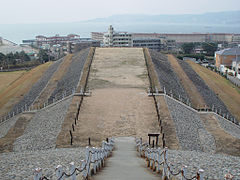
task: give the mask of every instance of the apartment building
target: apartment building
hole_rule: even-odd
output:
[[[125,32],[118,32],[114,31],[114,29],[111,24],[110,26],[107,33],[104,33],[103,40],[103,45],[106,47],[132,47],[132,34]]]

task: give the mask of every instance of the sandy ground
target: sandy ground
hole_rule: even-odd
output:
[[[229,134],[224,131],[219,124],[217,119],[216,119],[215,115],[211,115],[201,114],[200,116],[202,121],[204,124],[204,126],[208,132],[209,132],[214,136],[216,147],[216,153],[222,153],[231,155],[238,156],[240,155],[240,139],[235,138]]]
[[[149,85],[147,74],[147,71],[143,54],[142,48],[97,48],[94,57],[90,73],[89,82],[89,86],[91,89],[112,87],[141,88],[147,89]]]
[[[87,145],[90,136],[92,145],[96,145],[104,139],[110,136],[132,136],[143,137],[146,142],[147,138],[147,133],[156,133],[160,132],[153,100],[152,98],[147,96],[146,90],[149,85],[145,63],[142,48],[97,48],[94,57],[89,79],[89,86],[92,91],[92,96],[84,99],[80,112],[79,119],[73,133],[73,142],[74,146],[83,146]]]
[[[171,65],[178,76],[181,82],[184,87],[184,88],[188,94],[193,106],[196,108],[205,108],[206,104],[200,93],[199,93],[197,89],[190,79],[188,77],[173,55],[168,55],[168,59],[171,64]]]

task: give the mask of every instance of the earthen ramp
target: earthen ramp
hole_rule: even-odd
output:
[[[104,138],[114,136],[132,136],[143,137],[146,141],[148,133],[155,133],[159,132],[159,128],[158,124],[156,111],[154,105],[153,99],[147,96],[146,90],[149,86],[146,66],[142,48],[97,48],[93,60],[89,78],[88,85],[92,92],[91,96],[84,99],[79,115],[77,125],[73,134],[73,143],[75,146],[82,145],[87,145],[89,136],[91,138],[91,142],[94,146]]]

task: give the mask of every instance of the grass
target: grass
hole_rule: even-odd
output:
[[[23,98],[24,94],[25,94],[31,89],[32,85],[40,79],[43,74],[52,63],[53,62],[49,62],[44,64],[43,64],[29,71],[24,73],[21,77],[18,78],[7,87],[0,93],[0,115],[2,115],[7,112],[17,103]],[[0,79],[0,80],[0,84],[6,80]]]
[[[4,91],[4,89],[5,89],[15,81],[26,73],[26,71],[14,71],[12,72],[0,72],[0,93]]]
[[[206,68],[194,63],[190,61],[187,61],[190,65],[205,82],[218,96],[224,103],[227,107],[230,112],[240,121],[240,113],[239,109],[240,105],[240,89],[235,86],[223,77],[216,73]]]

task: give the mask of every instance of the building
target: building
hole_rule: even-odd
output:
[[[215,64],[217,68],[220,68],[221,65],[230,69],[232,69],[233,63],[234,61],[235,63],[235,65],[239,64],[240,58],[240,48],[227,48],[229,49],[225,49],[220,51],[215,52]]]
[[[132,34],[125,32],[118,32],[114,31],[114,29],[111,24],[110,26],[107,33],[104,33],[103,40],[103,45],[106,47],[132,47]]]
[[[80,40],[80,35],[72,34],[70,34],[66,36],[61,36],[57,34],[57,35],[49,37],[44,36],[40,35],[36,36],[35,42],[36,40],[36,45],[39,47],[45,44],[49,44],[50,46],[54,45],[59,44],[63,46],[66,46],[68,42],[76,42]],[[24,41],[26,41],[25,39]]]
[[[104,32],[91,32],[91,39],[96,41],[100,41],[101,45],[103,45],[104,33],[105,33],[107,32],[102,33]]]
[[[157,38],[137,38],[139,39],[135,38],[137,39],[133,39],[133,47],[146,47],[150,49],[161,50],[163,46],[161,39]]]
[[[67,48],[67,52],[72,53],[74,53],[83,49],[90,47],[100,47],[100,41],[93,40],[89,39],[82,39],[81,41],[73,43],[72,42],[68,43]]]

